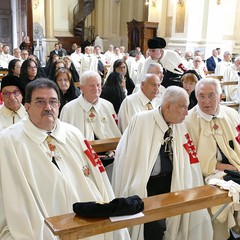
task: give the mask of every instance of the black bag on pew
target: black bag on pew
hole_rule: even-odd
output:
[[[238,184],[240,184],[240,172],[235,170],[224,170],[225,174],[226,173],[228,174],[226,175],[222,178],[226,181],[232,180],[233,181],[237,183]]]
[[[73,204],[73,211],[78,215],[84,217],[101,218],[117,216],[131,215],[134,214],[141,212],[144,208],[144,203],[140,197],[136,195],[125,198],[116,198],[110,202],[108,203],[103,203],[103,204],[96,202],[78,202]]]

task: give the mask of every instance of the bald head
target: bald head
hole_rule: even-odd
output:
[[[144,94],[150,101],[155,98],[158,94],[159,92],[159,88],[161,84],[161,82],[159,78],[156,74],[149,73],[145,75],[141,83],[141,89]]]

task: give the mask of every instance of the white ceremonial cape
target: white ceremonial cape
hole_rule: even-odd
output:
[[[61,120],[68,123],[73,125],[79,129],[88,140],[94,140],[94,133],[100,139],[112,138],[117,137],[121,137],[121,134],[116,122],[117,122],[117,116],[114,109],[113,105],[108,101],[104,99],[99,98],[98,102],[94,105],[88,103],[81,94],[78,98],[71,101],[64,106],[61,112],[60,117]],[[95,109],[95,118],[91,119],[89,116],[92,105]]]
[[[121,132],[123,133],[127,127],[132,116],[139,112],[145,111],[148,110],[147,105],[148,104],[150,100],[145,96],[143,92],[142,92],[140,88],[137,92],[126,97],[123,101],[120,107],[118,114],[118,125],[120,129]],[[156,97],[151,102],[151,103],[153,107],[154,108],[158,107],[161,103],[161,99]]]
[[[147,193],[146,186],[160,149],[164,134],[167,131],[168,127],[158,109],[144,112],[137,114],[132,118],[117,147],[113,169],[112,186],[117,197],[125,196],[130,196],[136,194],[142,197],[146,197]],[[171,191],[177,191],[203,185],[203,181],[200,168],[194,147],[184,125],[182,124],[173,125],[173,167]],[[206,209],[173,217],[167,219],[167,230],[165,234],[165,240],[201,240],[206,239],[211,240],[213,235],[212,230],[211,220]],[[137,225],[131,231],[131,240],[143,240],[143,225]]]
[[[138,78],[141,82],[141,78],[147,73],[148,68],[151,63],[155,63],[157,62],[161,64],[163,68],[167,70],[176,74],[183,74],[184,72],[182,68],[183,66],[184,68],[182,58],[180,57],[178,53],[172,50],[168,50],[164,49],[164,53],[160,61],[156,60],[152,60],[152,58],[150,57],[146,58],[144,63],[142,67],[142,65],[139,65],[138,74]]]
[[[21,106],[17,111],[13,112],[13,111],[9,109],[8,110],[4,104],[0,106],[0,131],[7,128],[8,127],[24,118],[27,114],[25,107],[21,104]],[[14,121],[13,119],[14,117]]]
[[[114,198],[113,192],[104,168],[99,160],[98,156],[93,157],[93,152],[87,146],[88,143],[78,129],[64,122],[57,121],[56,128],[52,134],[55,147],[55,158],[60,170],[51,162],[52,158],[48,147],[46,141],[47,134],[38,128],[27,118],[21,121],[0,132],[1,149],[0,157],[0,239],[15,240],[57,240],[58,238],[52,234],[44,222],[44,218],[73,212],[72,207],[73,203],[81,201],[108,201]],[[112,232],[91,237],[84,239],[91,240],[104,240],[129,239],[126,229],[120,231]],[[121,238],[118,233],[122,234]]]
[[[226,97],[226,101],[235,101],[239,102],[240,100],[240,88],[239,81],[240,83],[240,78],[238,75],[238,71],[236,68],[235,64],[233,62],[233,64],[225,69],[223,77],[223,82],[237,81],[238,83],[238,85],[233,85],[223,86],[223,89],[225,93]]]
[[[220,148],[231,164],[240,170],[240,136],[239,139],[239,143],[237,139],[240,135],[240,131],[239,127],[240,121],[239,115],[237,111],[229,107],[220,105],[220,109],[219,113],[216,117],[215,122],[217,124],[218,128],[214,127],[214,122],[211,121],[212,117],[203,113],[197,104],[193,109],[190,110],[188,115],[185,120],[185,123],[189,132],[193,142],[196,148],[202,171],[205,177],[215,172],[216,168],[217,160],[216,156],[217,150],[217,146],[216,142],[218,139],[218,144]],[[232,141],[234,147],[234,151],[228,142]]]

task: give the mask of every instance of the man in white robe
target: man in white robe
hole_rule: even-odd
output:
[[[239,83],[236,85],[229,85],[223,86],[223,89],[225,93],[226,97],[226,101],[233,101],[240,102],[240,56],[238,56],[234,59],[234,63],[230,66],[225,69],[223,77],[223,82],[228,82],[235,81]]]
[[[162,64],[156,63],[151,63],[148,68],[147,73],[151,73],[155,74],[159,77],[160,81],[160,83],[162,83],[164,75],[163,73],[163,69],[161,65]],[[161,101],[162,97],[166,89],[164,86],[160,85],[159,90],[159,94],[158,92],[157,98],[159,98],[161,103]],[[137,92],[141,87],[141,84],[135,84],[135,89],[134,87],[133,93]]]
[[[164,140],[164,133],[171,127],[173,134],[170,142],[172,147],[172,171],[171,175],[170,191],[177,191],[203,185],[203,181],[199,164],[194,146],[186,129],[182,122],[188,113],[189,97],[185,90],[176,86],[170,86],[165,92],[162,102],[162,106],[151,111],[146,111],[135,115],[131,120],[128,127],[122,137],[116,150],[116,154],[113,169],[112,185],[116,196],[129,196],[133,194],[137,194],[141,197],[148,197],[148,192],[147,185],[152,176],[161,176],[162,170],[159,166],[162,160],[159,157],[159,150],[166,140]],[[211,221],[207,210],[201,210],[199,211],[168,218],[166,224],[165,240],[195,240],[212,239],[212,230]],[[143,225],[139,225],[131,228],[131,240],[142,240],[148,236],[143,237]],[[150,240],[161,239],[159,235],[153,233],[154,237]],[[167,184],[164,180],[158,187],[159,186]]]
[[[82,94],[76,99],[66,104],[63,108],[60,115],[60,119],[63,121],[71,124],[78,128],[88,140],[101,139],[112,138],[122,136],[116,122],[117,120],[116,114],[113,105],[108,101],[99,97],[101,93],[101,78],[99,74],[92,71],[88,71],[81,75],[80,82],[80,87]]]
[[[26,101],[25,106],[29,116],[0,133],[1,146],[0,157],[0,239],[3,240],[58,240],[43,222],[45,218],[57,215],[71,213],[74,202],[95,201],[108,201],[114,198],[114,195],[101,162],[98,157],[93,157],[93,151],[86,140],[78,129],[57,119],[59,108],[59,95],[57,85],[48,79],[38,79],[28,84],[26,91]],[[129,239],[126,229],[99,235],[87,238],[89,240],[102,240]]]
[[[156,74],[153,74],[147,73],[141,83],[141,88],[136,92],[135,93],[128,96],[124,99],[120,107],[118,114],[118,124],[121,131],[123,133],[127,127],[129,123],[132,116],[139,112],[146,111],[155,108],[160,105],[161,101],[157,96],[158,96],[161,83],[160,79],[159,78]]]
[[[226,69],[228,67],[232,64],[232,56],[231,52],[227,51],[225,51],[223,55],[223,60],[219,62],[216,64],[215,73],[216,76],[223,76]]]
[[[3,103],[0,107],[0,131],[16,123],[26,116],[27,114],[25,109],[23,105],[22,104],[23,95],[24,91],[24,87],[18,77],[14,76],[7,75],[2,79],[1,86],[2,97]]]
[[[174,84],[170,79],[170,78],[177,77],[183,74],[186,70],[183,64],[182,58],[179,55],[176,51],[163,49],[166,47],[166,41],[162,38],[158,37],[154,37],[154,38],[148,40],[148,49],[150,56],[146,58],[144,63],[139,65],[137,73],[137,78],[140,79],[147,73],[147,70],[150,64],[156,62],[160,63],[164,69],[165,73],[163,82],[163,86],[166,87]]]
[[[198,101],[198,105],[191,109],[188,116],[185,121],[186,125],[197,151],[203,175],[206,177],[218,170],[219,171],[224,171],[225,169],[232,170],[240,170],[240,120],[238,112],[231,108],[220,104],[222,90],[219,81],[215,79],[207,78],[199,81],[195,88],[196,97]],[[229,234],[226,223],[223,223],[218,227],[219,222],[215,219],[214,224],[214,239],[219,240],[224,240],[228,238]]]

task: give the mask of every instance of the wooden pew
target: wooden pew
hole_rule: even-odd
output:
[[[138,218],[115,222],[111,222],[109,218],[85,218],[77,216],[73,213],[57,216],[50,217],[44,220],[47,226],[48,226],[54,235],[59,236],[61,240],[75,240],[119,229],[149,222],[156,220],[178,215],[223,204],[227,204],[231,202],[231,198],[228,196],[228,192],[220,189],[215,186],[206,185],[204,186],[194,188],[180,191],[163,194],[150,197],[143,199],[144,203],[144,216]]]
[[[0,72],[0,83],[2,79],[2,78],[8,74],[8,70],[6,69],[1,69]]]
[[[121,138],[108,138],[110,139],[105,139],[89,141],[90,145],[92,146],[96,153],[105,152],[113,150],[115,150],[120,139]]]

